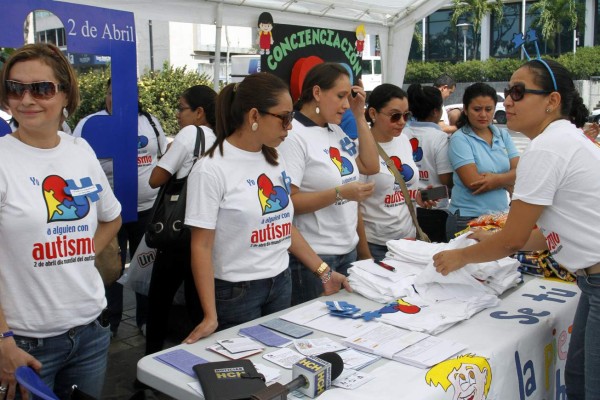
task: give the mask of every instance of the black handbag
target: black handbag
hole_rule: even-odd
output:
[[[187,176],[182,178],[177,178],[175,173],[169,180],[169,181],[161,187],[158,194],[152,209],[152,214],[145,233],[145,240],[147,245],[152,248],[161,249],[175,249],[189,247],[190,241],[190,229],[184,226],[186,200]],[[194,152],[194,163],[200,154],[204,154],[205,150],[205,140],[203,130],[198,126]]]

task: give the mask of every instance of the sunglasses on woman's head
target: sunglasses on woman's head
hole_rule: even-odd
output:
[[[280,114],[276,114],[266,111],[258,111],[262,114],[270,115],[274,117],[278,118],[282,121],[282,125],[285,130],[289,125],[290,125],[293,120],[295,115],[295,111],[288,112]]]
[[[383,114],[389,117],[390,118],[390,122],[394,123],[399,122],[402,117],[406,123],[408,121],[412,118],[412,113],[409,111],[403,113],[397,112],[389,114],[381,111],[379,113]]]
[[[15,99],[22,99],[27,90],[33,98],[40,100],[48,100],[54,97],[61,88],[62,90],[62,85],[49,81],[43,81],[28,83],[24,83],[12,80],[7,80],[5,84],[8,97]]]
[[[517,83],[511,87],[504,89],[504,94],[506,98],[510,97],[514,102],[522,100],[525,94],[527,93],[540,95],[552,93],[549,91],[533,89],[527,89],[523,83]]]

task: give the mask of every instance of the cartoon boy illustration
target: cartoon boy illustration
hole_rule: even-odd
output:
[[[426,384],[436,386],[440,385],[446,392],[451,385],[454,389],[453,400],[486,400],[492,381],[492,373],[490,365],[486,358],[472,354],[465,354],[453,359],[446,360],[432,367],[425,375]]]
[[[363,53],[364,47],[364,40],[366,37],[366,31],[363,23],[356,28],[356,37],[357,39],[355,43],[356,51],[357,55],[361,58]]]
[[[258,21],[258,36],[257,43],[260,49],[260,54],[270,54],[270,47],[274,42],[272,37],[273,19],[272,15],[268,12],[264,12],[259,15]]]

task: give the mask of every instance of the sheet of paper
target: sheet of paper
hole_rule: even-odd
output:
[[[194,381],[196,382],[190,382],[186,384],[192,389],[198,394],[199,394],[200,398],[204,399],[204,395],[200,384],[199,381]]]
[[[247,357],[262,352],[263,350],[262,348],[258,349],[235,353],[231,353],[220,344],[216,344],[205,348],[208,350],[215,352],[224,356],[228,358],[236,360]]]
[[[262,374],[265,376],[265,380],[267,385],[272,383],[277,380],[278,380],[281,375],[279,368],[271,367],[261,363],[254,363],[254,365],[257,370],[257,372]]]
[[[192,377],[197,377],[193,370],[193,366],[199,364],[207,363],[208,361],[183,349],[178,349],[172,351],[155,356],[154,359],[170,366]]]
[[[342,337],[347,337],[370,325],[377,323],[373,321],[369,322],[361,318],[357,319],[343,318],[338,317],[327,314],[308,322],[305,326],[318,330]]]
[[[254,350],[263,349],[263,347],[258,343],[249,338],[245,337],[236,337],[238,338],[233,338],[218,340],[217,342],[222,346],[228,351],[232,353],[237,353],[249,351]]]
[[[436,337],[431,336],[395,354],[393,358],[394,360],[421,368],[427,368],[432,366],[451,357],[461,351],[468,347],[464,344]]]
[[[283,348],[273,352],[263,355],[263,358],[275,364],[287,369],[291,369],[294,363],[304,358],[303,355],[289,348]]]
[[[428,334],[417,332],[413,332],[377,322],[377,325],[372,326],[365,329],[353,336],[347,338],[342,342],[350,346],[365,351],[380,355],[387,358],[391,359],[395,353],[428,337]]]
[[[321,316],[329,313],[329,310],[324,302],[316,301],[287,313],[280,316],[280,318],[300,325],[305,325],[310,321]]]
[[[312,355],[316,355],[328,352],[333,352],[345,349],[347,346],[341,344],[332,340],[332,339],[325,337],[320,338],[310,339],[298,339],[294,340],[294,345],[296,349],[301,353],[308,356]]]
[[[351,370],[344,370],[340,376],[332,382],[332,385],[346,389],[351,390],[355,389],[361,386],[374,378],[374,376],[370,374],[364,372]]]
[[[337,352],[342,359],[344,364],[344,370],[358,370],[367,366],[381,359],[381,356],[366,353],[350,348]]]

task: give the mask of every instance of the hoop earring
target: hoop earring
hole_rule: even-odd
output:
[[[254,133],[255,132],[258,130],[258,124],[259,123],[255,122],[251,125],[251,129]]]
[[[62,111],[62,113],[65,119],[66,119],[70,116],[69,115],[68,111],[66,107],[64,107]]]

